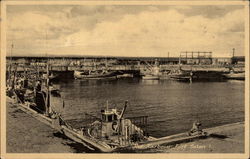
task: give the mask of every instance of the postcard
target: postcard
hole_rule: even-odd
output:
[[[26,158],[45,159],[50,158],[146,158],[249,158],[249,1],[243,1],[105,1],[54,1],[16,1],[8,0],[1,2],[1,159]]]

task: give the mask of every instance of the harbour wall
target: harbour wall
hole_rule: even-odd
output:
[[[35,68],[41,72],[46,72],[46,67],[47,63],[49,63],[51,71],[60,72],[65,72],[79,70],[101,70],[106,69],[116,71],[138,71],[150,69],[152,66],[157,65],[160,69],[160,71],[169,70],[175,70],[180,68],[184,70],[203,71],[213,71],[224,72],[228,71],[228,68],[233,66],[238,71],[244,71],[245,57],[217,58],[201,58],[203,57],[195,58],[185,58],[171,57],[167,58],[153,57],[6,57],[6,68],[11,70],[22,71],[26,71],[31,70]]]

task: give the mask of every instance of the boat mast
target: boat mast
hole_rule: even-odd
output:
[[[46,105],[45,103],[46,107],[46,114],[48,117],[49,113],[49,109],[50,105],[49,96],[50,91],[49,90],[49,65],[47,62],[47,67],[46,72],[47,70],[46,79]]]
[[[179,61],[179,69],[181,69],[181,54],[180,52]]]
[[[108,102],[108,99],[106,104],[106,108],[107,112],[109,107],[108,106],[109,103]]]
[[[123,109],[119,117],[120,120],[123,116],[126,110],[128,103],[128,101],[125,101],[125,104]]]
[[[13,64],[15,64],[14,75],[12,84],[12,88],[15,89],[16,83],[17,70],[17,66],[18,67],[16,63]],[[11,49],[11,56],[12,56],[12,52],[14,47],[14,45],[12,42]],[[11,62],[12,61],[12,57],[11,57]],[[11,63],[12,66],[12,62]]]
[[[105,72],[109,71],[108,70],[108,60],[106,56],[105,61]]]
[[[45,40],[46,47],[45,45],[46,49],[47,62],[46,71],[46,86],[45,84],[46,88],[46,104],[45,102],[46,110],[46,114],[48,117],[50,112],[49,110],[50,106],[50,102],[49,97],[50,97],[49,84],[49,59],[47,53],[47,29],[46,31],[46,40],[45,38],[46,42]]]
[[[8,83],[7,83],[9,87],[10,85],[12,89],[14,85],[14,82],[12,86],[11,84],[11,75],[12,61],[12,53],[14,46],[13,41],[11,45],[10,56],[10,63],[8,69]]]
[[[235,52],[235,48],[231,49],[233,50],[232,54],[232,58],[234,58]]]

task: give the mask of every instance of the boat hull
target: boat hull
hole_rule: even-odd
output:
[[[245,73],[230,73],[228,74],[224,74],[225,78],[227,79],[240,80],[245,80]]]
[[[116,77],[115,72],[110,72],[99,74],[93,74],[85,75],[80,71],[74,71],[74,78],[77,79],[116,79]]]
[[[135,76],[132,74],[120,74],[122,75],[118,75],[115,77],[120,78],[133,78]]]
[[[186,82],[200,82],[207,81],[205,82],[219,81],[223,81],[225,80],[223,74],[222,76],[222,72],[210,71],[194,71],[193,70],[192,75],[190,71],[187,71],[177,74],[170,75],[170,78],[176,80]]]
[[[142,76],[142,79],[145,80],[159,80],[160,79],[159,76],[150,75],[149,75]]]

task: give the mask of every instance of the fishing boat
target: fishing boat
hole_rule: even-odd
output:
[[[159,67],[157,66],[150,66],[148,71],[147,71],[142,75],[142,79],[145,80],[159,80],[160,79],[159,72]]]
[[[133,74],[125,73],[123,74],[118,75],[115,77],[120,78],[133,78],[135,76]]]
[[[160,80],[163,80],[170,79],[170,75],[171,71],[169,70],[162,70],[159,75]]]
[[[110,71],[98,70],[93,71],[87,70],[89,71],[74,71],[74,78],[77,79],[108,79],[112,78],[110,79],[115,79],[116,77],[116,75],[114,71]]]
[[[144,80],[158,80],[161,78],[157,75],[147,74],[145,75],[143,75],[142,78]]]
[[[192,80],[193,74],[190,72],[181,70],[177,70],[179,71],[172,72],[169,74],[170,78],[175,80],[182,81],[190,81],[191,78]]]
[[[170,78],[178,81],[189,82],[200,82],[204,81],[208,82],[219,81],[225,81],[225,79],[222,72],[216,71],[201,71],[183,70],[179,70],[179,71],[172,73],[169,74]]]
[[[231,73],[223,74],[226,79],[241,80],[245,80],[245,72],[229,72]]]

